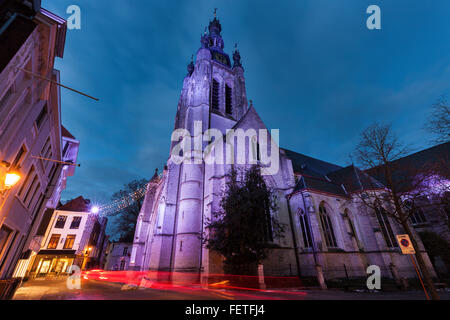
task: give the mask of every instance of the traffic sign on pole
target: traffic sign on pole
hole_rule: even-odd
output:
[[[409,237],[407,234],[402,234],[404,235],[396,235],[397,240],[401,249],[403,254],[415,254],[415,250]]]

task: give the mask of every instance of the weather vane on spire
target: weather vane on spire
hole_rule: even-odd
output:
[[[214,17],[216,17],[217,12],[217,8],[214,8]]]

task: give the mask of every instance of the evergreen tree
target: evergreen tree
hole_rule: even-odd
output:
[[[225,272],[235,274],[255,274],[257,265],[266,258],[268,249],[274,239],[283,236],[284,226],[277,221],[273,214],[277,211],[276,198],[272,189],[268,188],[261,175],[259,166],[252,166],[247,171],[239,173],[233,168],[227,176],[227,183],[220,204],[221,210],[212,213],[212,217],[205,222],[209,234],[205,235],[205,243],[207,248],[217,252],[225,258],[224,264]]]

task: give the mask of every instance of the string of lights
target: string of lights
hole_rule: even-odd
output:
[[[144,185],[140,188],[126,195],[119,199],[117,199],[111,202],[97,207],[97,211],[98,211],[100,215],[107,216],[111,216],[116,214],[135,203],[137,201],[144,197],[150,184],[153,182],[151,181]],[[157,177],[159,181],[162,177],[162,173]]]
[[[130,206],[134,203],[140,199],[145,196],[148,185],[148,183],[142,187],[131,193],[130,193],[119,199],[117,199],[107,204],[102,205],[98,207],[98,211],[99,211],[101,215],[108,216],[113,215],[121,211]]]

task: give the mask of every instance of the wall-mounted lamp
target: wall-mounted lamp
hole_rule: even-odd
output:
[[[0,188],[0,192],[3,193],[8,190],[12,188],[21,178],[21,177],[20,173],[12,168],[10,168],[10,164],[9,163],[5,161],[0,161],[0,166],[5,168],[9,168],[4,175],[4,177],[0,177],[1,181]]]

